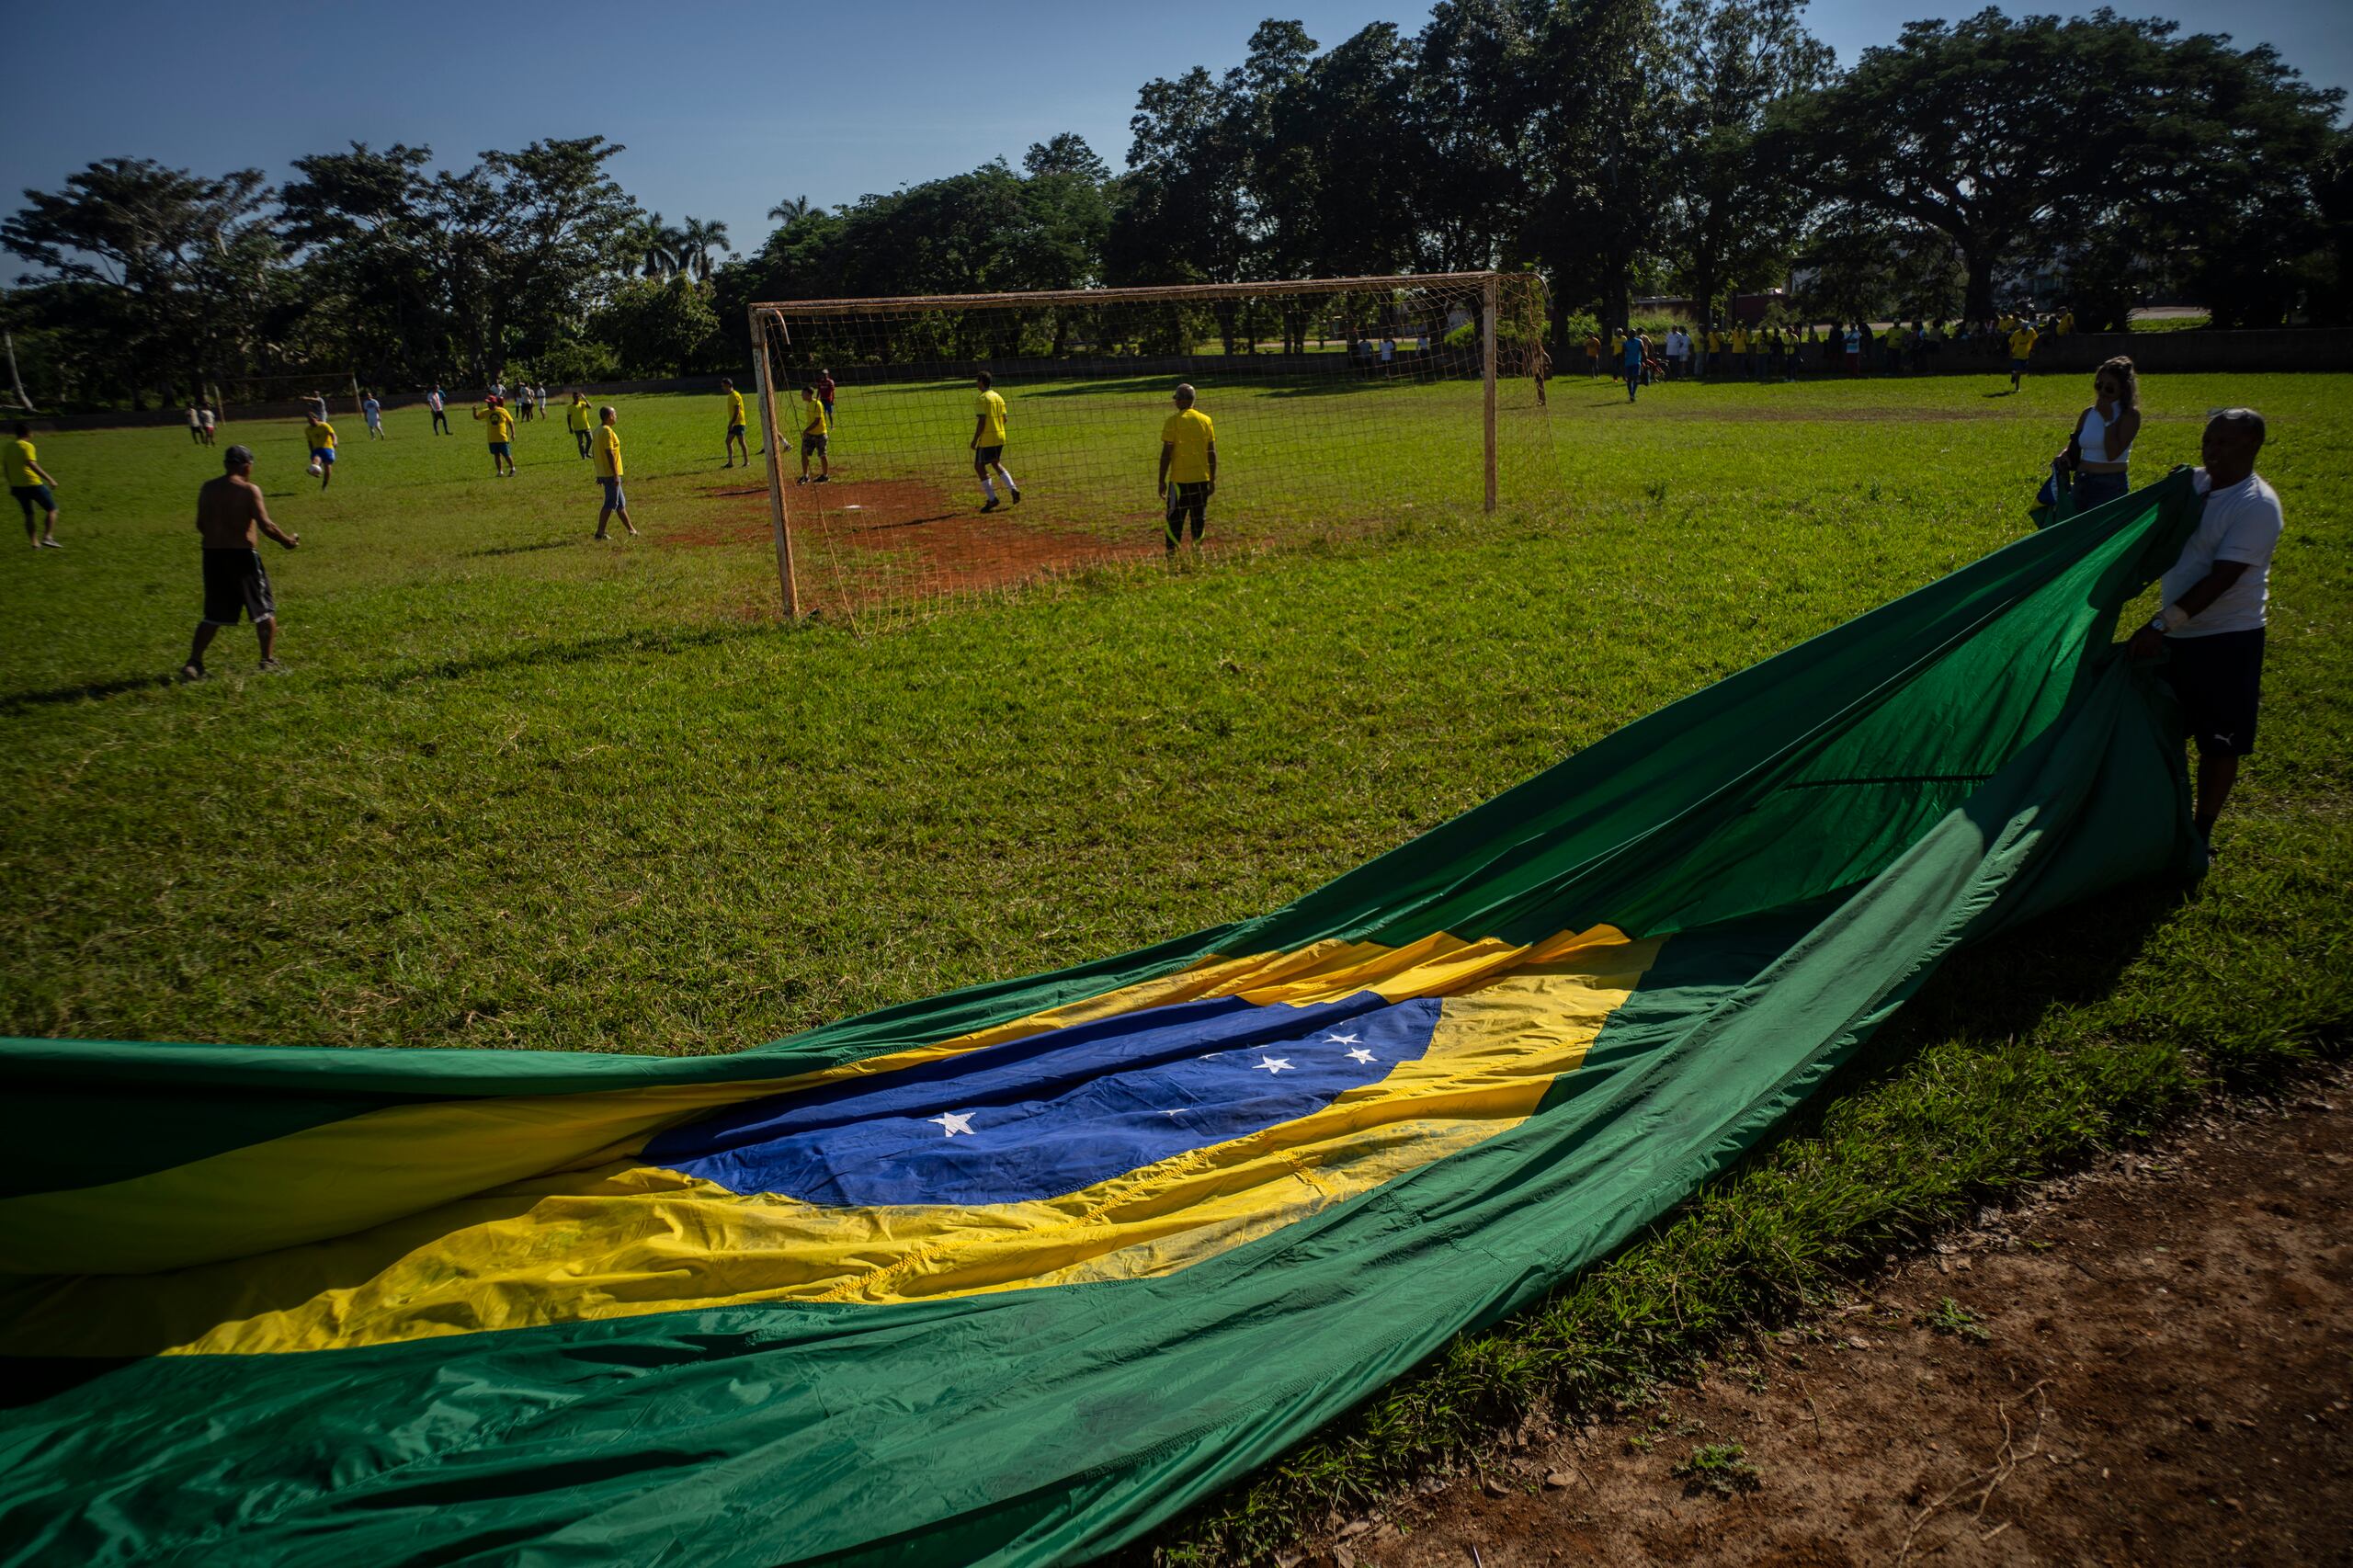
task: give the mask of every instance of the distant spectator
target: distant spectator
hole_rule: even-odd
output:
[[[1584,341],[1584,349],[1587,365],[1587,373],[1589,377],[1599,374],[1602,345],[1597,333],[1588,333]]]
[[[821,369],[815,387],[818,398],[825,412],[826,423],[829,429],[836,418],[835,408],[836,384],[829,369]]]
[[[426,395],[432,420],[432,427],[435,432],[445,435],[453,434],[447,416],[445,396],[438,382]]]
[[[187,421],[193,444],[202,445],[204,441],[203,424],[199,409],[195,402],[191,402],[187,408]]]
[[[1385,367],[1392,366],[1396,353],[1396,344],[1392,335],[1384,335],[1380,346],[1380,361]]]
[[[1844,335],[1845,355],[1847,371],[1850,375],[1860,376],[1863,372],[1864,329],[1861,323],[1856,322],[1847,328]]]
[[[817,387],[803,388],[801,406],[803,420],[800,442],[801,472],[797,483],[811,483],[810,462],[813,456],[820,467],[813,482],[821,483],[829,482],[829,437],[830,421]]]
[[[214,446],[216,437],[216,412],[208,405],[199,407],[199,412],[201,426],[202,443],[208,447]]]

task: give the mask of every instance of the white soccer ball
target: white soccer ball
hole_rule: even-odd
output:
[[[308,473],[313,477],[320,477],[323,473],[323,464],[317,460],[313,459],[308,465]]]

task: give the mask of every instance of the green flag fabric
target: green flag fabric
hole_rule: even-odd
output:
[[[1,1559],[10,1562],[1047,1563],[1119,1547],[1281,1452],[1458,1335],[1528,1302],[1654,1220],[1776,1127],[1958,946],[2130,880],[2198,872],[2177,718],[2161,676],[2111,642],[2117,616],[2176,556],[2201,505],[2183,472],[2034,536],[1660,711],[1279,911],[1135,953],[864,1015],[728,1058],[32,1040],[0,1041]]]

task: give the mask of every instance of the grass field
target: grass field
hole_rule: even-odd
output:
[[[767,543],[678,544],[766,515],[747,475],[720,471],[717,399],[633,399],[622,407],[639,540],[590,544],[597,495],[560,426],[524,427],[517,481],[494,481],[473,427],[437,440],[420,410],[388,415],[393,440],[372,446],[351,417],[334,489],[303,479],[298,426],[235,426],[300,552],[272,553],[288,676],[254,677],[250,633],[224,632],[204,685],[170,685],[199,606],[190,498],[219,460],[175,429],[49,436],[40,458],[62,483],[63,552],[14,549],[0,591],[15,635],[0,653],[0,769],[16,808],[0,846],[0,1031],[104,1038],[713,1052],[736,1050],[850,1011],[1093,957],[1263,910],[1438,822],[1648,710],[1938,576],[2022,532],[2025,503],[2088,387],[1984,379],[1654,389],[1631,408],[1607,381],[1552,383],[1556,498],[1491,517],[1431,505],[1364,532],[1301,528],[1290,547],[1183,572],[1116,574],[991,598],[876,636],[776,624]],[[1455,1452],[1529,1400],[1620,1392],[1880,1248],[2156,1119],[2217,1076],[2258,1083],[2341,1039],[2352,993],[2352,564],[2347,377],[2151,378],[2138,474],[2190,460],[2210,405],[2253,403],[2274,431],[2261,468],[2282,493],[2290,528],[2276,566],[2264,739],[2224,825],[2221,871],[2191,897],[2131,892],[1956,963],[1824,1110],[1664,1229],[1529,1316],[1472,1339],[1187,1529],[1174,1555],[1231,1558],[1278,1541],[1291,1523]],[[1321,460],[1378,472],[1392,422],[1353,423]],[[1225,450],[1227,492],[1253,483],[1248,443]]]

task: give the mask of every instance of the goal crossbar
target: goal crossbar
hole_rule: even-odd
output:
[[[920,311],[1019,307],[1051,307],[1257,299],[1279,296],[1358,292],[1381,289],[1481,289],[1507,276],[1495,271],[1414,274],[1314,279],[1105,288],[1051,291],[826,299],[753,302],[749,308],[756,312],[794,316],[860,314],[882,310]]]

